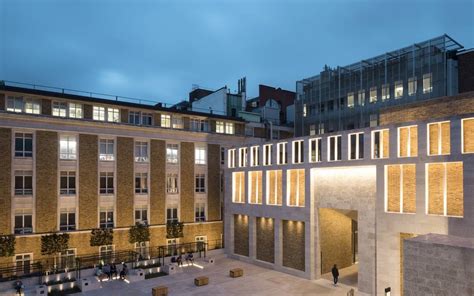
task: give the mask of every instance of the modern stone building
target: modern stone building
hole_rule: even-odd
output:
[[[403,285],[404,239],[431,233],[474,239],[474,91],[461,94],[382,109],[380,113],[380,126],[363,128],[269,142],[262,144],[236,146],[226,150],[225,184],[228,189],[225,194],[225,228],[226,252],[230,257],[311,279],[315,279],[328,272],[334,263],[343,268],[357,263],[359,292],[368,295],[384,295],[385,289],[390,288],[392,295],[401,295]],[[463,289],[459,295],[469,295],[468,290]],[[421,295],[411,290],[406,295]],[[410,259],[414,252],[410,249]]]

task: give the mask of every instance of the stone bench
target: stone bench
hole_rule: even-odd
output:
[[[209,282],[209,278],[205,276],[200,276],[202,277],[198,277],[194,279],[194,283],[196,286],[200,286],[207,285]]]
[[[102,288],[100,281],[95,277],[85,277],[87,278],[82,278],[76,282],[82,292],[86,292]]]
[[[167,296],[168,294],[168,287],[164,286],[160,286],[152,288],[152,296]]]
[[[141,269],[134,269],[136,270],[132,270],[129,275],[128,278],[130,282],[135,282],[145,280],[145,272]]]
[[[235,278],[243,276],[243,269],[241,268],[235,268],[230,270],[230,277]]]

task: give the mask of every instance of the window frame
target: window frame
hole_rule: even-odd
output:
[[[327,137],[327,145],[328,149],[327,154],[328,152],[327,157],[328,162],[331,162],[342,161],[342,135],[335,135]],[[331,160],[331,139],[334,139],[334,143],[335,147],[334,152],[334,158],[335,159]]]
[[[364,145],[365,141],[364,136],[364,132],[358,132],[354,133],[349,133],[348,136],[348,160],[363,160],[364,158]],[[356,141],[355,146],[356,149],[355,154],[355,158],[351,158],[352,150],[352,141],[351,136],[355,136]],[[360,136],[362,136],[362,144],[360,140]],[[362,157],[361,155],[362,152]]]

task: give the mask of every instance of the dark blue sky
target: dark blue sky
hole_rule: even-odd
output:
[[[149,99],[170,103],[186,98],[192,84],[216,89],[226,84],[236,90],[238,77],[247,76],[248,96],[257,96],[258,84],[266,84],[294,90],[296,80],[317,74],[325,64],[332,66],[345,65],[446,33],[469,49],[474,46],[474,0],[350,1],[335,0],[329,1],[249,1],[208,1],[204,0],[182,1],[34,1],[0,0],[0,79],[40,84]]]

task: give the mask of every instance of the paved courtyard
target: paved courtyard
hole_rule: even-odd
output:
[[[273,296],[282,295],[346,295],[351,288],[350,286],[343,284],[333,287],[331,281],[326,279],[322,279],[315,281],[306,280],[297,277],[227,258],[223,254],[216,256],[216,262],[213,266],[203,269],[195,267],[186,267],[182,268],[182,272],[176,274],[128,284],[122,281],[106,282],[102,283],[103,288],[93,291],[75,295],[151,295],[151,289],[157,286],[164,285],[169,288],[169,295],[269,295]],[[194,286],[194,278],[198,276],[209,276],[209,285],[198,287]],[[244,276],[239,278],[229,278],[229,269],[240,267],[244,269]]]

